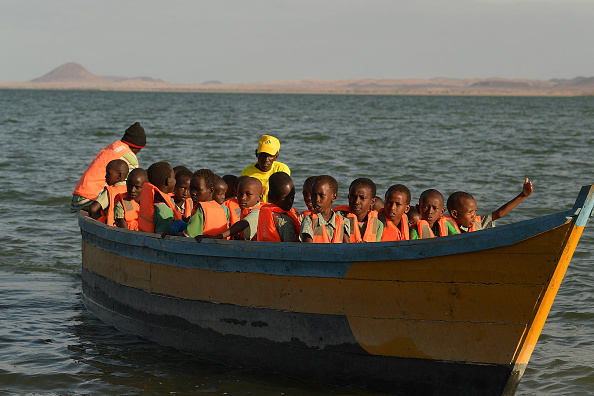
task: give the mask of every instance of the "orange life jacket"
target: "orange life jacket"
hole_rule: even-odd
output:
[[[149,182],[145,182],[142,187],[139,212],[138,225],[139,231],[154,233],[155,231],[154,216],[154,211],[155,195],[157,194],[161,196],[165,204],[173,211],[175,220],[181,219],[181,214],[174,202],[171,199],[170,194],[165,194]]]
[[[381,241],[383,242],[388,241],[410,240],[409,231],[409,226],[407,214],[403,214],[400,221],[400,225],[398,227],[392,222],[386,218],[386,225],[383,230]]]
[[[183,217],[190,218],[195,211],[193,207],[193,201],[190,197],[185,200],[184,208],[184,212],[182,213]],[[181,206],[178,206],[178,209],[181,213]]]
[[[295,235],[298,241],[301,224],[293,207],[290,211],[285,211],[276,205],[268,203],[269,204],[263,204],[260,208],[256,240],[261,241],[282,242],[278,231],[274,223],[274,217],[273,213],[283,213],[290,217],[293,223]]]
[[[78,195],[93,200],[95,200],[105,185],[105,179],[106,167],[109,162],[116,159],[119,159],[126,154],[131,153],[135,155],[131,150],[129,146],[118,139],[117,141],[101,150],[90,164],[81,177],[74,190],[73,195]]]
[[[128,200],[128,193],[120,193],[116,198],[115,202],[121,202],[124,209],[124,218],[127,224],[127,228],[130,230],[138,230],[139,204],[134,200]]]
[[[260,202],[257,203],[257,204],[251,207],[245,209],[241,211],[241,213],[240,220],[247,216],[252,210],[256,209],[260,209],[263,204]]]
[[[434,232],[429,226],[428,222],[424,220],[420,220],[412,227],[416,228],[419,235],[419,239],[434,238],[435,236]],[[453,224],[457,229],[457,226],[454,220],[448,216],[442,216],[436,223],[439,228],[439,237],[448,236],[448,223]]]
[[[105,186],[104,188],[107,192],[109,200],[109,205],[106,209],[102,209],[100,218],[97,220],[106,224],[111,226],[115,226],[114,211],[115,204],[117,196],[122,193],[127,193],[127,188],[126,184],[122,184],[117,186]]]
[[[223,205],[227,207],[229,209],[230,215],[230,225],[232,225],[241,220],[241,210],[238,203],[237,198],[231,198],[223,202]]]
[[[333,207],[333,211],[340,211],[347,212],[346,218],[351,222],[351,228],[350,241],[351,243],[364,242],[377,242],[378,215],[377,211],[369,211],[367,217],[367,223],[364,235],[361,237],[360,230],[358,224],[358,219],[356,215],[351,213],[349,206],[345,205],[341,205],[334,208]]]
[[[344,232],[344,223],[341,216],[335,213],[335,222],[336,228],[333,237],[332,241],[330,241],[329,235],[326,229],[326,225],[322,226],[316,225],[317,214],[314,213],[310,215],[312,221],[313,231],[313,243],[342,243]]]
[[[451,222],[455,227],[459,233],[468,232],[472,232],[477,231],[482,229],[482,221],[481,216],[475,216],[475,220],[467,231],[462,231],[458,225],[453,217],[449,216],[444,216],[442,217],[451,220]]]
[[[204,216],[203,235],[217,235],[223,232],[229,228],[229,225],[226,212],[223,206],[212,200],[210,201],[199,202],[197,206],[199,206],[203,209]]]

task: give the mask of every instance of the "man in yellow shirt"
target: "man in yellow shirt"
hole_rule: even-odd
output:
[[[255,152],[258,161],[242,170],[241,176],[248,176],[256,178],[262,182],[263,189],[262,202],[268,202],[269,177],[274,173],[279,172],[284,172],[290,175],[290,169],[286,164],[276,161],[279,155],[280,143],[278,139],[269,135],[263,135],[258,142],[258,147]]]

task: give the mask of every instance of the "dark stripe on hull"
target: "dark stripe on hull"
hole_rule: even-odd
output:
[[[104,321],[123,330],[207,359],[236,366],[246,366],[301,379],[343,386],[353,386],[402,395],[489,395],[514,394],[524,367],[512,369],[509,365],[485,365],[418,359],[378,356],[369,354],[360,347],[351,332],[346,316],[312,314],[236,306],[178,299],[120,285],[83,269],[83,299],[88,309]]]

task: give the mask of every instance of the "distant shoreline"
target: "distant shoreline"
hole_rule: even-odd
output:
[[[339,81],[301,80],[254,83],[230,84],[174,84],[163,82],[129,81],[101,83],[80,81],[62,82],[0,82],[0,89],[45,90],[74,90],[97,91],[132,92],[246,93],[263,94],[371,95],[464,96],[512,96],[571,97],[594,96],[594,86],[574,86],[530,79],[530,84],[522,81],[496,79],[486,80],[446,80],[435,82],[428,80],[368,80],[343,80]]]

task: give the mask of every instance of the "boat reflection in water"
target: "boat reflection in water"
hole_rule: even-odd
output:
[[[200,243],[188,238],[162,239],[157,235],[112,228],[81,215],[83,300],[88,309],[106,322],[121,329],[205,358],[233,365],[246,366],[308,380],[359,387],[405,395],[453,394],[460,395],[510,395],[514,394],[537,341],[572,256],[593,209],[594,186],[583,186],[572,210],[478,232],[426,240],[356,244],[349,245],[252,242],[204,240]]]

